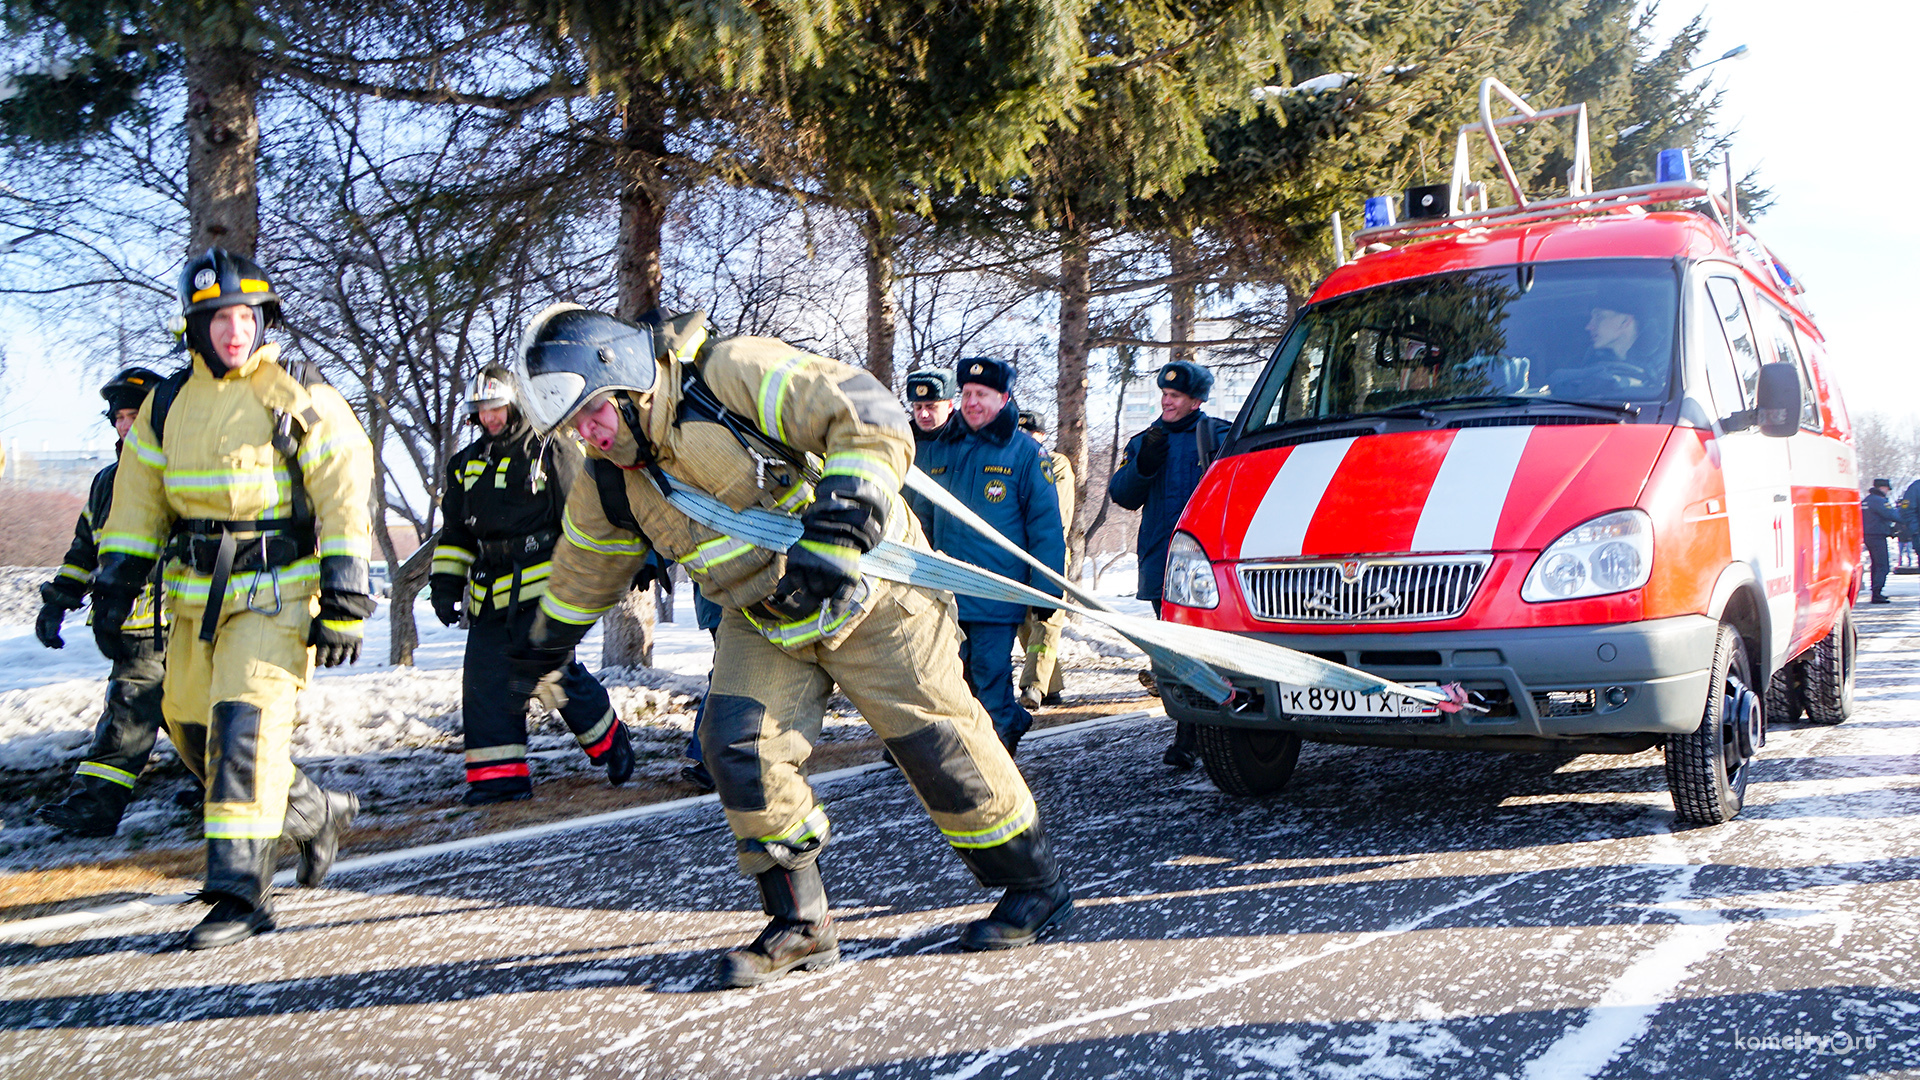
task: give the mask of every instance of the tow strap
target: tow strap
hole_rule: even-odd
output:
[[[1015,552],[1075,598],[1073,603],[940,553],[922,551],[894,541],[884,541],[861,558],[861,571],[880,579],[1022,605],[1061,608],[1110,627],[1144,651],[1154,663],[1217,704],[1228,704],[1237,690],[1220,672],[1239,673],[1266,681],[1303,686],[1320,686],[1366,694],[1395,694],[1451,713],[1465,706],[1465,694],[1456,687],[1437,690],[1410,687],[1304,653],[1241,635],[1119,613],[1079,588],[998,533],[914,467],[909,471],[908,486],[969,524],[999,546]],[[799,518],[758,508],[737,511],[709,495],[667,476],[665,496],[684,515],[708,528],[771,551],[784,552],[800,539],[803,527]]]

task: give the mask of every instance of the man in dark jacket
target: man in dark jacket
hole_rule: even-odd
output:
[[[1883,478],[1874,480],[1870,490],[1861,503],[1865,539],[1870,561],[1871,587],[1870,603],[1890,603],[1884,591],[1890,568],[1889,551],[1889,539],[1898,535],[1900,524],[1887,499],[1892,489],[1892,480]]]
[[[980,357],[959,360],[960,423],[949,423],[937,438],[923,445],[920,464],[927,474],[1014,543],[1063,574],[1066,552],[1055,470],[1036,442],[1017,431],[1018,409],[1011,399],[1013,366],[1000,360]],[[1034,719],[1015,697],[1011,657],[1015,635],[1029,611],[1025,606],[962,595],[958,597],[962,660],[970,689],[993,720],[996,733],[1011,755]],[[1058,596],[1059,588],[1033,574],[1029,566],[917,495],[913,507],[928,528],[931,545],[936,550]]]
[[[94,738],[64,798],[40,808],[35,816],[66,833],[82,837],[113,836],[134,791],[136,779],[147,762],[163,719],[161,706],[165,650],[152,585],[140,591],[132,613],[122,625],[129,655],[112,663],[105,710],[97,724]],[[99,391],[107,403],[105,415],[117,432],[114,461],[94,476],[86,505],[75,524],[74,539],[55,578],[41,586],[43,605],[34,627],[40,644],[56,650],[65,647],[61,632],[64,614],[85,604],[98,558],[96,530],[108,520],[120,449],[148,393],[163,377],[148,369],[133,366],[119,373]]]
[[[1138,557],[1138,598],[1152,602],[1156,615],[1160,612],[1168,547],[1179,517],[1224,440],[1230,422],[1205,415],[1203,407],[1214,381],[1210,372],[1192,361],[1178,360],[1165,365],[1155,379],[1161,391],[1162,416],[1129,441],[1108,487],[1113,502],[1126,509],[1142,511],[1135,545]],[[1162,760],[1183,771],[1197,764],[1197,729],[1190,723],[1177,724],[1175,739]],[[1149,674],[1142,679],[1151,685]]]
[[[474,379],[465,397],[470,420],[482,428],[481,436],[449,460],[442,502],[445,524],[433,556],[430,586],[436,616],[447,626],[466,618],[468,633],[463,672],[463,718],[468,806],[530,798],[532,787],[528,765],[525,705],[506,691],[511,672],[506,660],[510,646],[524,640],[547,588],[553,549],[562,532],[565,497],[562,473],[573,473],[557,458],[561,440],[537,440],[519,413],[509,371],[491,366]],[[618,719],[605,690],[577,660],[568,659],[554,685],[542,688],[542,701],[553,702],[591,762],[605,767],[610,783],[621,785],[633,774],[634,758],[628,733]]]

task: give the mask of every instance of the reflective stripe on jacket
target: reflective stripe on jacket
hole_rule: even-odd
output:
[[[304,429],[296,452],[313,518],[315,552],[272,574],[241,571],[232,574],[223,604],[229,612],[246,606],[250,593],[260,607],[272,603],[276,577],[281,600],[310,598],[317,590],[320,557],[341,556],[367,561],[371,553],[370,503],[373,448],[352,409],[338,392],[328,385],[304,386],[278,364],[279,345],[267,344],[222,377],[214,375],[199,357],[168,412],[163,443],[153,437],[150,394],[123,446],[108,522],[100,534],[100,552],[159,559],[176,519],[251,521],[293,516],[292,478],[283,456],[272,444],[275,409],[292,416]],[[170,598],[203,604],[211,578],[175,561],[164,574]],[[259,534],[241,532],[242,542]]]

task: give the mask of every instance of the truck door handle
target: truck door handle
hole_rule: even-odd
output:
[[[1784,494],[1776,494],[1772,497],[1774,502],[1784,502],[1788,501],[1788,496]]]

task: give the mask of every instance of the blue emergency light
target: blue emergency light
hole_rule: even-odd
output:
[[[1385,196],[1376,196],[1366,199],[1364,209],[1364,226],[1369,229],[1389,227],[1395,224],[1395,199]]]
[[[1668,148],[1660,151],[1658,155],[1656,181],[1662,183],[1686,182],[1692,180],[1690,157],[1689,151],[1685,148]]]

